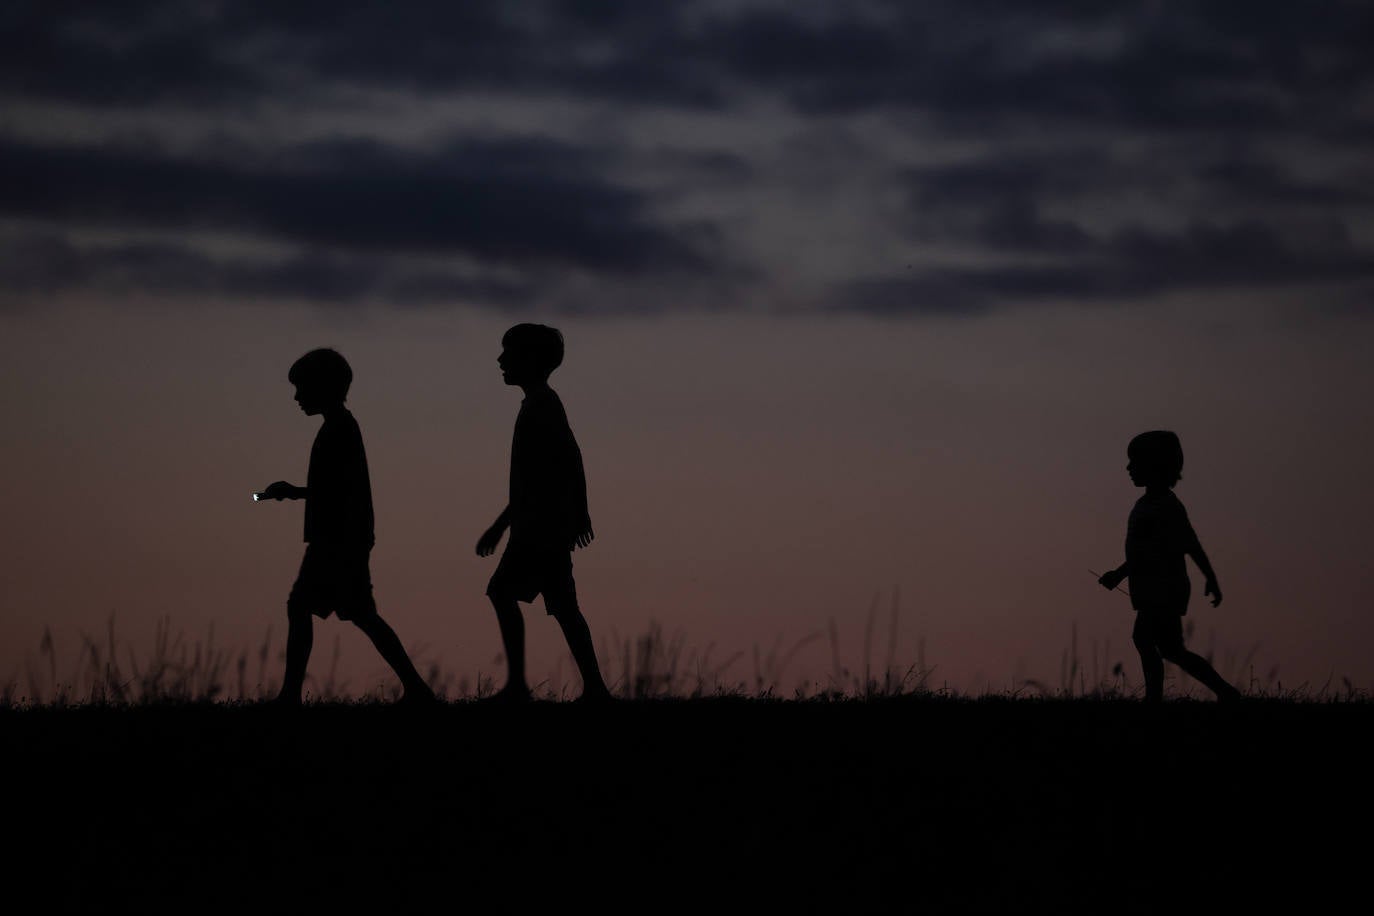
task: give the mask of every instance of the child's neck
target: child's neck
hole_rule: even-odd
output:
[[[526,397],[535,394],[542,394],[552,391],[547,379],[539,380],[521,384],[520,386]]]
[[[1153,496],[1157,496],[1171,493],[1173,488],[1169,485],[1160,483],[1148,484],[1145,486],[1146,495]]]
[[[340,403],[332,404],[324,408],[321,412],[322,417],[326,421],[339,416],[346,412],[346,407],[341,401]]]

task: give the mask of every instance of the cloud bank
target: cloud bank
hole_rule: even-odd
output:
[[[13,298],[82,291],[506,308],[839,310],[891,315],[972,315],[1041,303],[1128,304],[1172,294],[1251,289],[1339,304],[1370,303],[1374,286],[1370,152],[1374,142],[1374,67],[1366,50],[1374,13],[1358,2],[1325,3],[1319,13],[1286,5],[961,2],[701,2],[667,5],[580,1],[382,6],[351,1],[271,5],[142,2],[85,8],[21,1],[1,13],[0,96],[8,113],[0,124],[0,280]]]

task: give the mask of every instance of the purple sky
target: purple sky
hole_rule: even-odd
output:
[[[252,505],[249,493],[280,477],[301,483],[315,423],[296,411],[284,372],[309,347],[337,345],[358,374],[350,400],[369,448],[379,529],[373,566],[379,604],[407,644],[468,679],[494,671],[500,640],[482,592],[493,563],[472,556],[475,539],[501,506],[517,392],[502,386],[495,365],[502,330],[521,319],[561,326],[569,357],[555,378],[586,456],[597,543],[576,558],[579,590],[598,641],[633,639],[655,622],[718,661],[743,651],[724,679],[751,681],[754,654],[836,628],[844,665],[859,669],[871,600],[880,593],[872,663],[888,657],[891,591],[901,590],[895,662],[913,665],[921,640],[934,684],[1008,690],[1029,677],[1056,687],[1071,633],[1138,684],[1126,598],[1102,593],[1086,572],[1117,563],[1133,491],[1124,472],[1126,440],[1149,427],[1179,431],[1188,458],[1179,492],[1222,578],[1224,605],[1193,604],[1194,648],[1214,646],[1222,673],[1299,683],[1374,686],[1368,562],[1374,323],[1374,70],[1365,51],[1374,15],[1354,2],[1307,10],[1241,5],[961,3],[462,4],[398,11],[371,4],[130,4],[113,13],[20,3],[0,15],[0,355],[4,525],[0,553],[0,679],[21,671],[49,626],[65,659],[114,612],[120,637],[142,653],[162,615],[188,636],[247,646],[284,629],[284,600],[301,553],[299,505]],[[319,629],[316,673],[338,634],[351,687],[366,690],[383,676],[359,634],[334,622]],[[553,622],[531,616],[532,672],[572,680]],[[784,680],[825,683],[834,673],[828,637],[799,651]]]

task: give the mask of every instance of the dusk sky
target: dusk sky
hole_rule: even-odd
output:
[[[596,542],[574,556],[579,595],[598,645],[643,635],[652,621],[718,663],[742,651],[722,680],[753,680],[753,656],[835,628],[844,665],[859,670],[871,602],[880,594],[871,661],[913,665],[922,644],[932,686],[1006,691],[1031,678],[1056,688],[1074,625],[1084,663],[1123,664],[1130,687],[1141,683],[1127,598],[1104,592],[1088,573],[1118,565],[1134,490],[1125,474],[1127,440],[1147,428],[1177,430],[1187,458],[1178,492],[1218,572],[1226,601],[1212,610],[1195,569],[1191,644],[1238,681],[1374,689],[1370,457],[1374,452],[1374,10],[1366,3],[827,2],[203,3],[8,3],[0,14],[0,500],[0,680],[20,678],[49,627],[65,667],[114,614],[119,639],[144,656],[161,617],[189,639],[256,648],[270,625],[280,649],[287,597],[302,551],[300,503],[253,504],[250,494],[279,478],[302,484],[318,420],[300,415],[285,372],[308,348],[336,346],[356,371],[350,402],[367,446],[378,525],[372,569],[380,611],[416,655],[466,679],[499,673],[500,637],[483,589],[496,561],[474,556],[476,539],[504,505],[511,431],[521,396],[496,371],[502,331],[517,321],[544,321],[564,331],[567,360],[554,376],[585,457]],[[355,693],[389,680],[384,664],[349,624],[319,624],[311,674],[327,670],[335,636]],[[576,682],[556,625],[538,603],[528,611],[532,678]],[[824,685],[834,670],[829,636],[800,650],[782,680]],[[895,644],[887,613],[900,592]]]

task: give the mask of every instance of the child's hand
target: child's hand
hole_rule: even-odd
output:
[[[1217,607],[1222,601],[1222,593],[1216,578],[1210,578],[1206,580],[1204,591],[1204,596],[1211,596],[1211,607]]]
[[[498,522],[489,528],[479,539],[476,546],[476,552],[479,557],[487,557],[494,553],[506,528]]]
[[[277,481],[268,486],[261,494],[259,498],[263,500],[274,499],[279,501],[285,499],[294,499],[298,498],[296,494],[297,488],[290,484],[284,481]]]
[[[580,526],[582,529],[575,537],[569,547],[570,550],[578,548],[585,548],[591,543],[594,538],[594,533],[591,527],[590,520],[587,519],[584,526]]]
[[[1125,577],[1119,570],[1111,570],[1100,577],[1098,581],[1102,586],[1108,590],[1115,590],[1120,584]]]

